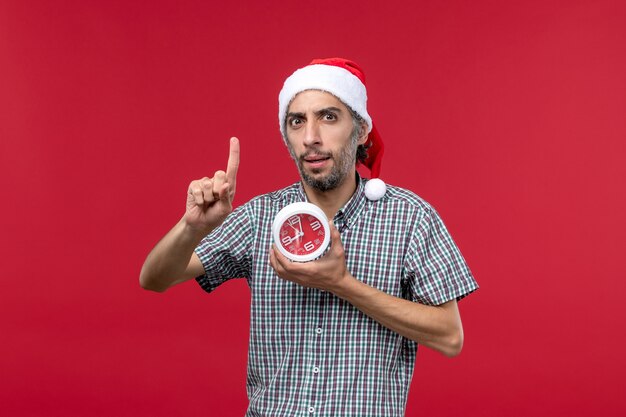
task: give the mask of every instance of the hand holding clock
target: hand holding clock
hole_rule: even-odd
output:
[[[220,225],[224,220],[232,211],[232,202],[234,198],[236,187],[236,177],[238,169],[240,157],[240,150],[238,138],[234,137],[230,139],[230,149],[226,172],[219,170],[215,172],[212,178],[205,177],[201,179],[193,181],[189,184],[186,203],[186,211],[183,219],[188,225],[194,229],[203,231],[210,230]]]
[[[348,279],[350,275],[347,269],[344,250],[339,233],[333,224],[329,221],[330,231],[331,247],[325,255],[313,261],[305,262],[292,262],[279,251],[274,243],[270,252],[270,264],[280,278],[296,283],[303,286],[317,288],[325,291],[334,292],[341,284],[343,280]]]

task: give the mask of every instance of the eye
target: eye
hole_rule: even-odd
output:
[[[332,113],[326,113],[323,115],[323,119],[327,121],[333,121],[337,119],[336,115]]]
[[[300,118],[294,117],[289,120],[288,123],[291,128],[296,128],[302,124],[302,120]]]

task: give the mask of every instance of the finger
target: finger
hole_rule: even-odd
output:
[[[230,138],[230,149],[226,172],[227,180],[234,188],[236,180],[240,159],[240,147],[239,140],[235,137]]]
[[[198,185],[189,188],[189,193],[193,199],[194,203],[197,205],[202,205],[204,202],[203,193],[201,187]]]
[[[226,175],[224,171],[218,171],[214,173],[213,182],[212,193],[215,200],[219,200],[220,198],[220,192],[225,181]]]
[[[273,244],[270,248],[269,253],[269,262],[273,269],[276,269],[274,265],[275,265],[274,253],[274,249]]]
[[[282,266],[279,257],[283,256],[282,255],[277,249],[275,245],[276,244],[272,244],[270,252],[270,259],[273,263],[273,267]]]
[[[331,243],[331,247],[330,252],[332,252],[336,254],[344,251],[343,247],[340,233],[335,226],[333,222],[329,222],[330,230]]]
[[[272,244],[272,254],[276,268],[277,272],[285,273],[289,271],[301,264],[290,261],[275,245],[276,244]]]
[[[228,182],[224,182],[226,183],[223,183],[221,188],[218,192],[218,194],[219,200],[226,201],[230,201],[229,190],[230,185]]]
[[[340,234],[338,230],[335,226],[333,222],[329,222],[330,231],[330,235],[332,243],[337,243],[341,246],[341,238]]]
[[[188,202],[194,204],[198,205],[202,204],[202,183],[201,185],[202,180],[193,181],[189,184],[188,191]]]
[[[272,245],[270,249],[270,265],[279,276],[281,276],[284,269],[280,264],[277,259],[277,253],[276,249],[274,245]]]
[[[212,180],[208,178],[203,178],[205,179],[201,180],[201,184],[203,195],[203,201],[206,203],[211,203],[216,200],[215,199],[213,195],[213,182]]]

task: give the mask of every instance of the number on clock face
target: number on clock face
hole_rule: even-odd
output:
[[[283,224],[280,229],[281,242],[287,251],[295,255],[306,255],[311,253],[318,249],[324,240],[325,232],[320,221],[315,216],[307,214],[297,214],[288,218]]]

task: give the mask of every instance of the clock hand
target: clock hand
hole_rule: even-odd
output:
[[[286,236],[281,239],[284,245],[288,245],[292,243],[293,241],[297,239],[298,235],[291,237],[290,236]]]
[[[282,244],[288,245],[297,240],[302,236],[304,236],[304,233],[300,231],[291,225],[289,226],[295,231],[295,235],[293,236],[285,236],[280,240],[284,243]]]
[[[298,218],[297,219],[294,223],[298,224],[298,228],[294,227],[293,222],[292,224],[290,221],[289,226],[296,231],[296,237],[304,236],[304,234],[302,230],[302,225],[301,220],[302,219]]]

